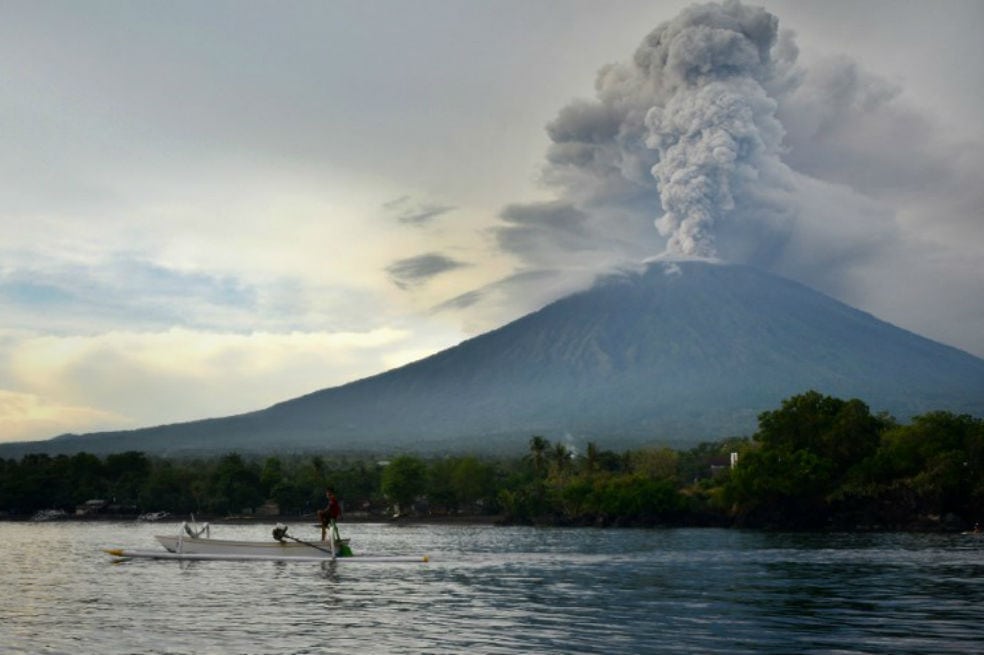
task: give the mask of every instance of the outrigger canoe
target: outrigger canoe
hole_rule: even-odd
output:
[[[314,543],[287,541],[250,541],[184,537],[180,535],[173,536],[155,535],[155,539],[169,552],[183,554],[244,555],[271,557],[296,556],[331,557],[333,544],[335,556],[343,556],[343,547],[348,545],[349,539],[338,540],[333,543],[325,542]]]
[[[343,561],[372,562],[429,562],[429,556],[354,556],[348,545],[349,540],[338,537],[337,526],[332,525],[326,542],[307,542],[288,535],[286,526],[279,525],[273,530],[274,541],[254,541],[211,539],[208,523],[201,528],[184,523],[176,536],[155,535],[156,540],[164,547],[164,551],[129,550],[125,549],[104,549],[106,553],[118,559],[136,558],[199,561],[217,560],[224,561],[283,561],[306,562]]]
[[[174,553],[166,551],[152,551],[117,549],[104,549],[104,552],[114,557],[118,561],[138,558],[162,560],[197,561],[270,561],[293,562],[340,562],[365,563],[378,562],[382,563],[397,562],[407,562],[426,563],[430,561],[428,555],[418,556],[370,556],[356,555],[344,557],[333,557],[329,555],[313,556],[298,556],[274,554],[264,555],[189,553]]]

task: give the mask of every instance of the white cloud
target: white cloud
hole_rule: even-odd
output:
[[[248,334],[211,333],[177,328],[155,333],[111,332],[88,336],[63,336],[10,333],[2,334],[5,356],[0,376],[0,388],[6,387],[0,424],[5,426],[1,440],[53,437],[52,426],[64,431],[128,428],[251,411],[328,386],[340,384],[407,363],[413,357],[455,344],[462,336],[453,332],[440,332],[432,326],[430,337],[421,340],[412,330],[385,327],[364,332],[278,333],[259,332]]]
[[[137,427],[125,418],[103,410],[59,404],[33,394],[0,389],[0,441],[25,441],[48,437],[69,432],[76,432],[117,427]]]

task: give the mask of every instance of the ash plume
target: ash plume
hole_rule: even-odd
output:
[[[726,217],[735,207],[735,196],[747,182],[754,184],[765,158],[778,159],[783,131],[775,116],[777,104],[762,87],[773,74],[771,51],[777,36],[778,19],[761,9],[748,9],[734,2],[721,7],[709,5],[690,9],[649,35],[634,57],[638,70],[644,71],[665,102],[652,106],[645,115],[646,144],[660,155],[651,172],[657,181],[664,214],[655,222],[661,235],[668,237],[667,250],[689,255],[715,256],[713,229],[716,222]]]
[[[501,250],[516,259],[519,272],[548,272],[573,292],[602,273],[635,267],[655,256],[669,259],[699,257],[748,264],[795,280],[890,319],[953,342],[980,343],[979,331],[967,326],[943,335],[928,316],[951,311],[957,297],[971,327],[978,324],[982,304],[965,290],[982,284],[979,243],[984,230],[979,209],[984,203],[984,186],[975,183],[984,164],[984,145],[972,139],[951,140],[942,120],[910,104],[904,87],[864,68],[863,64],[839,53],[800,53],[795,34],[767,10],[731,1],[690,6],[652,30],[624,60],[599,69],[592,98],[570,101],[545,127],[550,140],[540,178],[554,199],[504,207],[494,235]],[[901,279],[926,287],[918,304],[876,289],[872,279],[886,280],[889,289]],[[532,281],[516,297],[537,297]]]
[[[790,136],[780,117],[816,94],[819,81],[829,87],[831,74],[815,77],[797,63],[799,52],[793,32],[780,30],[778,18],[764,9],[733,1],[691,6],[649,33],[628,61],[604,66],[597,75],[594,100],[578,100],[561,109],[546,129],[551,140],[542,180],[558,194],[556,203],[508,207],[497,235],[501,249],[519,256],[525,268],[558,268],[559,263],[572,260],[569,246],[573,229],[579,236],[575,268],[610,267],[614,259],[635,263],[660,252],[754,264],[834,290],[832,264],[845,259],[841,241],[851,238],[850,253],[867,254],[892,237],[891,215],[849,186],[804,174],[787,166]],[[884,82],[871,75],[846,88],[845,93],[873,97],[873,102],[853,102],[844,97],[823,118],[843,126],[842,133],[887,111],[895,97],[870,90]],[[811,123],[801,122],[791,140],[803,150],[822,138]],[[556,206],[568,206],[571,226],[560,226]],[[510,219],[522,209],[523,225]]]

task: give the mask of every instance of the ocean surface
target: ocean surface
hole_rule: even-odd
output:
[[[960,654],[984,652],[984,538],[958,535],[882,534],[789,534],[710,529],[571,529],[444,525],[340,524],[356,554],[429,554],[430,563],[323,563],[130,561],[116,564],[101,548],[158,549],[153,534],[176,534],[180,523],[57,523],[0,523],[0,650],[4,653],[128,654],[419,653],[591,653]],[[272,525],[214,525],[212,537],[270,540]],[[317,539],[314,526],[296,525],[290,531],[301,538]]]

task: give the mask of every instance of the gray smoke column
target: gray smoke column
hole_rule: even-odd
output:
[[[763,9],[732,1],[692,6],[652,30],[625,58],[600,67],[591,96],[568,102],[545,127],[550,140],[541,179],[553,199],[505,207],[495,233],[500,249],[518,260],[517,275],[497,285],[488,298],[524,299],[524,308],[535,309],[548,280],[555,297],[584,288],[599,274],[636,267],[658,255],[667,260],[697,256],[748,264],[803,283],[847,302],[943,337],[922,303],[931,297],[941,315],[965,307],[963,326],[979,326],[981,311],[981,226],[983,146],[972,138],[951,142],[935,117],[908,103],[905,89],[845,55],[805,52],[801,60],[793,28]],[[981,352],[980,330],[960,326],[961,340]],[[925,290],[918,302],[910,291],[919,279]],[[906,293],[884,293],[904,283]]]
[[[730,2],[723,5],[705,5],[689,8],[651,33],[636,53],[634,63],[653,86],[658,103],[645,113],[646,145],[658,153],[658,162],[650,169],[657,182],[664,214],[655,223],[661,235],[668,238],[667,250],[687,255],[715,256],[714,227],[735,209],[735,195],[758,178],[766,159],[777,164],[784,129],[775,116],[777,106],[764,87],[775,75],[771,54],[777,38],[778,19],[763,10]]]
[[[520,256],[530,268],[599,268],[610,263],[614,252],[626,262],[641,261],[663,250],[676,255],[710,257],[769,265],[786,245],[800,210],[793,199],[797,177],[782,161],[784,130],[779,120],[783,100],[801,83],[793,34],[779,31],[779,20],[764,9],[730,2],[692,6],[646,35],[630,60],[606,65],[597,74],[594,100],[577,100],[562,108],[547,128],[551,141],[542,180],[557,192],[557,201],[548,207],[524,206],[522,226],[508,219],[517,212],[513,206],[503,216],[509,223],[498,232],[501,248]],[[567,263],[576,252],[575,265]]]
[[[582,280],[604,271],[636,265],[660,253],[688,257],[707,257],[758,266],[850,301],[862,269],[878,257],[890,257],[899,233],[894,214],[899,198],[925,198],[931,188],[954,188],[950,181],[973,170],[944,163],[957,160],[925,155],[935,151],[919,122],[896,101],[900,91],[843,56],[800,63],[794,32],[779,28],[779,19],[764,9],[732,2],[691,6],[647,34],[627,60],[607,64],[598,71],[593,98],[571,101],[546,127],[551,141],[541,180],[555,195],[554,201],[507,206],[496,234],[500,248],[518,258],[524,271],[552,272],[559,278]],[[934,185],[919,183],[917,197],[909,180],[936,180]]]

